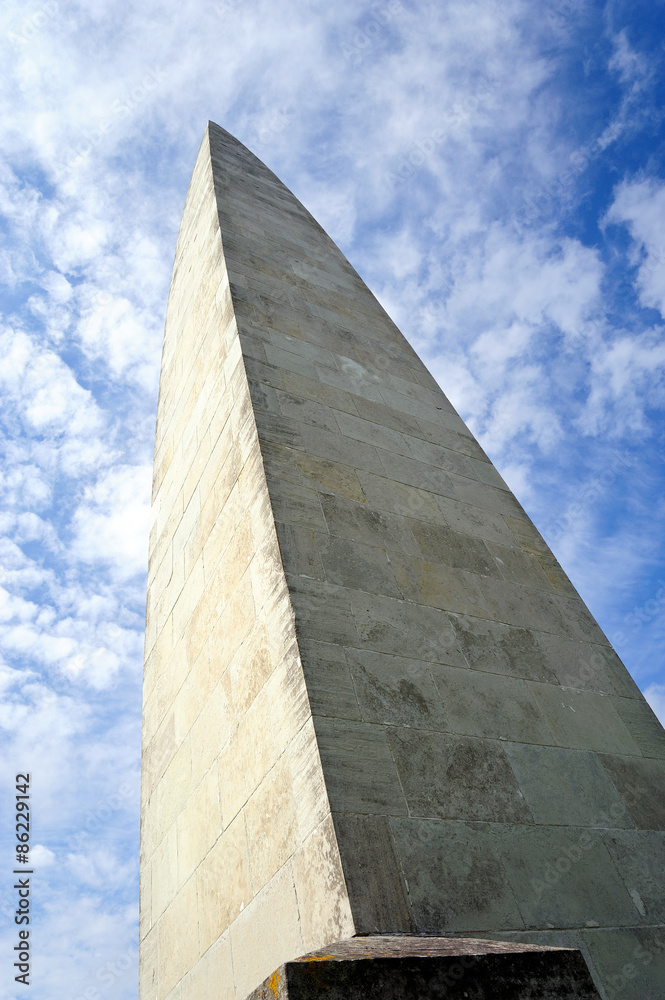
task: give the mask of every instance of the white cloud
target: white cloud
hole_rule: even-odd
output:
[[[2,362],[0,366],[0,383],[4,383],[5,399],[12,402],[27,431],[34,432],[40,436],[70,443],[77,438],[90,442],[103,428],[105,419],[91,392],[80,385],[70,367],[53,351],[44,349],[23,331],[5,328],[0,339]]]
[[[661,331],[650,331],[639,336],[620,336],[590,359],[591,372],[590,383],[591,390],[583,412],[579,419],[580,427],[587,433],[623,433],[626,429],[639,430],[645,426],[645,411],[650,406],[662,406],[665,399],[663,376],[665,369],[665,347]]]
[[[150,494],[152,468],[147,466],[119,466],[107,472],[86,492],[84,500],[74,515],[74,538],[71,552],[85,563],[103,563],[111,566],[118,579],[126,579],[136,574],[145,572],[147,565],[147,541],[150,513]]]
[[[0,488],[5,504],[19,508],[42,508],[48,504],[52,495],[52,487],[47,470],[29,462],[23,462],[19,460],[16,465],[9,463],[5,469],[0,469]],[[11,457],[16,458],[16,449],[10,449]]]
[[[626,30],[622,29],[613,39],[615,50],[609,62],[609,68],[617,72],[624,84],[630,84],[634,86],[642,82],[650,73],[650,66],[647,58],[631,47]]]
[[[665,318],[665,183],[653,178],[635,181],[626,181],[618,186],[613,203],[606,215],[606,222],[626,225],[633,240],[633,263],[638,265],[636,283],[640,299],[643,305],[657,309]]]
[[[648,686],[644,692],[644,696],[663,726],[665,726],[665,684],[655,683]]]
[[[31,846],[30,855],[31,865],[39,870],[53,866],[56,861],[56,854],[48,848],[41,844],[37,843]]]
[[[98,889],[107,889],[123,886],[133,882],[136,872],[136,867],[132,859],[123,863],[114,852],[102,848],[81,854],[71,853],[67,858],[67,866],[73,881]]]

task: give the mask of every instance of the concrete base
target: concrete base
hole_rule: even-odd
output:
[[[282,965],[257,989],[249,995],[248,1000],[371,1000],[431,1000],[440,998],[465,1000],[598,1000],[599,996],[581,953],[571,949],[553,949],[473,939],[391,937],[383,936],[348,940]]]

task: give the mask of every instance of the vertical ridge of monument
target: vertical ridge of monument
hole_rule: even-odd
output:
[[[232,988],[220,996],[246,995],[279,962],[353,933],[351,920],[295,636],[295,625],[279,553],[219,227],[208,136],[199,152],[181,223],[167,314],[157,428],[147,616],[142,800],[141,997],[166,997],[184,978],[194,992],[205,983],[220,980]]]
[[[617,989],[618,977],[646,992],[665,978],[665,799],[665,733],[546,544],[417,355],[330,238],[274,174],[227,132],[210,122],[194,171],[180,229],[167,315],[157,424],[146,638],[141,869],[141,1000],[246,997],[274,970],[298,956],[355,935],[466,935],[582,949],[600,989]]]

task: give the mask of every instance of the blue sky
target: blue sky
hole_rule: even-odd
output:
[[[1,352],[0,585],[2,796],[9,804],[16,770],[33,773],[35,889],[33,995],[41,1000],[128,1000],[137,996],[136,961],[141,670],[152,446],[163,322],[179,218],[199,142],[209,118],[231,131],[275,170],[334,238],[422,356],[533,518],[661,718],[665,717],[665,461],[665,215],[663,1],[495,0],[348,2],[237,0],[189,4],[5,0],[0,17],[2,59],[0,200]],[[9,968],[14,931],[2,930],[0,999],[22,996]],[[12,839],[3,831],[4,871],[10,870]],[[10,916],[14,899],[3,892],[3,913]]]

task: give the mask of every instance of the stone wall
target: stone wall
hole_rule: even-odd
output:
[[[282,567],[222,249],[206,136],[192,179],[180,230],[166,324],[157,428],[147,616],[143,738],[140,995],[143,1000],[243,997],[283,960],[353,932],[297,644],[292,610]]]

